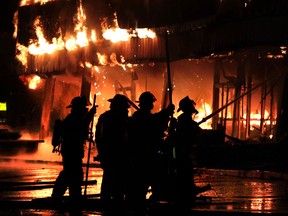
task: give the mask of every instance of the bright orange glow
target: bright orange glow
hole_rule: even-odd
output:
[[[36,89],[38,85],[41,81],[41,78],[38,76],[36,75],[30,80],[29,85],[29,89]]]
[[[21,75],[23,76],[19,76],[19,78],[24,84],[24,85],[28,86],[29,89],[33,89],[34,90],[38,88],[39,88],[39,87],[42,83],[42,81],[40,77],[36,75],[31,75],[27,76]]]
[[[250,130],[254,130],[255,125],[256,127],[260,127],[261,119],[261,112],[260,114],[258,110],[254,110],[256,111],[251,112],[250,117]],[[263,119],[264,119],[265,126],[266,125],[270,125],[270,121],[269,117],[270,115],[268,111],[266,110],[265,110]],[[244,119],[246,119],[247,114],[245,113],[243,116]]]
[[[198,111],[199,113],[195,116],[194,120],[197,122],[201,121],[203,118],[211,114],[212,112],[212,110],[211,105],[210,105],[207,103],[203,101],[202,100],[201,105],[198,109]],[[201,128],[206,129],[212,129],[212,125],[211,127],[212,122],[212,118],[209,119],[205,122],[201,124],[200,125]]]
[[[17,51],[18,51],[16,55],[16,59],[17,59],[21,62],[24,67],[25,70],[25,72],[28,66],[27,64],[28,62],[27,57],[28,59],[28,48],[23,45],[22,45],[18,43],[16,45]]]
[[[42,5],[48,3],[46,2],[51,2],[56,0],[21,0],[20,5],[20,6],[24,6],[40,3]]]
[[[107,26],[106,21],[105,19],[103,23],[102,24],[103,37],[107,40],[110,40],[111,42],[116,43],[122,41],[128,41],[131,37],[148,38],[155,38],[156,36],[155,32],[146,28],[139,29],[137,28],[134,30],[129,31],[126,29],[121,29],[118,24],[117,17],[116,13],[113,15],[115,16],[114,23],[114,27],[110,29]]]
[[[249,186],[251,189],[251,193],[252,197],[257,197],[254,199],[252,199],[250,207],[253,210],[271,210],[272,208],[273,203],[273,199],[264,196],[270,191],[272,187],[271,183],[265,183],[251,182],[250,185],[246,185]]]
[[[87,25],[87,18],[81,0],[80,0],[76,13],[73,18],[74,25],[73,32],[66,31],[65,36],[59,27],[57,34],[58,36],[48,40],[44,33],[43,25],[40,16],[36,17],[34,21],[34,28],[36,39],[30,40],[28,45],[24,46],[23,44],[17,43],[16,47],[17,49],[17,54],[16,58],[20,61],[23,66],[23,71],[28,72],[47,72],[60,70],[64,70],[67,68],[71,68],[70,59],[75,63],[74,59],[81,53],[82,60],[86,61],[85,56],[89,48],[85,49],[91,44],[106,42],[102,40],[100,42],[96,33],[96,29],[88,29]],[[114,15],[113,26],[108,26],[107,19],[104,18],[101,24],[101,28],[103,39],[108,40],[113,43],[121,41],[128,41],[131,37],[148,38],[155,38],[156,34],[152,30],[146,29],[137,29],[133,30],[119,29],[116,12]],[[126,70],[125,60],[123,56],[118,56],[114,53],[103,53],[97,52],[96,59],[92,61],[102,65],[119,66]],[[44,4],[50,1],[46,0],[33,0],[22,0],[19,7],[39,3]],[[18,14],[15,13],[14,25],[17,26],[18,20]],[[17,31],[15,31],[15,39],[17,36]]]
[[[40,17],[37,17],[37,18],[34,23],[34,25],[36,33],[38,40],[31,44],[28,48],[29,53],[33,55],[51,54],[56,51],[58,50],[62,50],[64,47],[64,43],[62,39],[63,38],[56,39],[58,38],[53,38],[52,41],[52,43],[48,43],[44,35],[42,25],[41,27]]]
[[[106,54],[103,54],[97,53],[98,59],[99,60],[99,64],[103,65],[107,65],[108,63],[108,59]]]

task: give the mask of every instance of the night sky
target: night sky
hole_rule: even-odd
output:
[[[2,82],[4,76],[6,79],[13,74],[15,74],[15,63],[14,59],[15,53],[15,41],[13,38],[14,27],[13,24],[13,16],[15,11],[17,10],[18,0],[3,0],[5,1],[1,1],[0,14],[1,14],[0,25],[0,30],[1,34],[0,39],[0,61],[1,67],[0,72],[1,80]]]
[[[11,89],[11,85],[10,81],[12,82],[15,78],[16,73],[15,68],[16,63],[15,60],[15,41],[13,38],[14,27],[13,24],[13,16],[15,11],[17,10],[18,0],[5,0],[1,2],[0,13],[1,14],[0,25],[0,30],[1,34],[0,39],[0,65],[1,63],[0,75],[1,79],[0,80],[0,88],[1,92],[0,96],[1,98],[6,97],[5,93],[10,89]]]
[[[7,124],[10,126],[19,126],[23,115],[24,116],[31,112],[32,108],[31,107],[35,106],[35,100],[33,100],[33,96],[29,91],[18,78],[17,69],[17,62],[15,59],[15,48],[16,42],[13,38],[14,27],[13,22],[13,18],[15,11],[17,11],[18,4],[18,0],[1,0],[0,15],[0,62],[1,66],[0,71],[0,102],[7,102]]]

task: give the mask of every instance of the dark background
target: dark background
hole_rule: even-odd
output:
[[[7,111],[5,115],[7,119],[6,124],[2,125],[2,127],[7,127],[11,129],[36,131],[40,129],[41,99],[39,102],[39,97],[41,98],[41,93],[29,90],[19,78],[19,74],[17,70],[18,61],[15,59],[16,45],[16,41],[13,37],[14,27],[13,20],[14,14],[17,9],[19,2],[18,0],[5,0],[1,1],[0,14],[0,67],[0,102],[7,102]]]

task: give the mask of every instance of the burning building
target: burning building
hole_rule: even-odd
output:
[[[42,91],[41,138],[48,136],[54,120],[65,115],[67,111],[63,109],[75,95],[86,95],[89,99],[93,93],[97,95],[98,112],[102,113],[107,107],[106,101],[116,93],[124,93],[134,102],[142,91],[149,90],[155,93],[158,99],[156,109],[161,109],[167,102],[167,94],[173,91],[173,102],[177,106],[180,99],[188,95],[195,99],[201,115],[197,121],[209,129],[225,128],[225,133],[230,137],[240,139],[252,139],[276,141],[286,135],[287,110],[284,100],[286,94],[287,42],[288,32],[285,26],[288,16],[288,4],[284,1],[267,1],[263,2],[255,0],[243,1],[216,0],[210,1],[141,0],[137,1],[129,0],[124,1],[112,0],[108,1],[76,0],[21,0],[17,11],[14,16],[15,22],[16,56],[19,62],[17,69],[22,80],[38,91]]]

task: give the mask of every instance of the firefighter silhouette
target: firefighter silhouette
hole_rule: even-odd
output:
[[[65,108],[71,108],[70,112],[61,123],[61,133],[62,141],[60,153],[61,153],[63,165],[63,170],[59,174],[56,180],[52,193],[52,198],[62,198],[68,187],[69,189],[69,196],[71,200],[78,201],[82,196],[82,190],[81,186],[83,181],[83,177],[82,160],[84,156],[84,148],[85,142],[88,138],[89,125],[93,118],[96,111],[96,106],[94,106],[88,111],[86,97],[82,97],[78,96],[73,98],[70,105]]]

